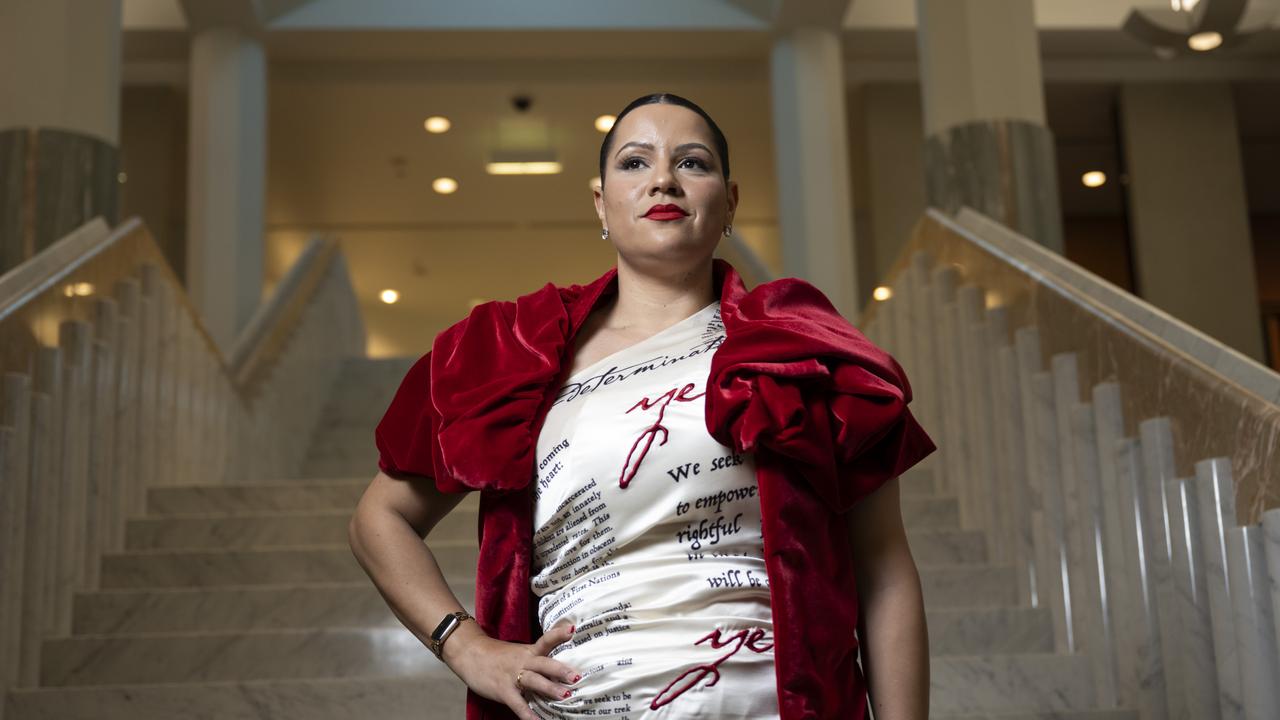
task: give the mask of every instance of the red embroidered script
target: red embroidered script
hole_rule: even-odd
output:
[[[721,629],[717,628],[694,643],[699,644],[710,638],[713,648],[719,648],[736,641],[737,645],[732,650],[710,664],[696,666],[687,670],[673,680],[651,701],[650,708],[655,710],[671,701],[696,685],[704,677],[711,673],[715,676],[705,685],[709,687],[714,686],[720,678],[718,666],[744,646],[756,653],[766,652],[773,647],[773,643],[758,647],[755,642],[764,638],[765,632],[762,628],[741,629],[728,638],[721,639]],[[675,684],[685,677],[697,673],[691,682],[663,697]]]
[[[662,432],[662,438],[658,445],[665,445],[669,432],[661,423],[667,406],[673,400],[684,402],[691,401],[704,396],[705,392],[694,395],[686,394],[695,387],[695,383],[687,383],[677,391],[674,387],[652,401],[645,397],[626,411],[628,413],[638,408],[646,410],[661,402],[657,418],[654,424],[644,430],[634,443],[625,461],[620,477],[620,488],[626,488],[638,469],[658,432]],[[645,444],[634,464],[630,464],[642,440]]]

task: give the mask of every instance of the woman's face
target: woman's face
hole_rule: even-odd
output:
[[[605,165],[602,190],[593,191],[597,212],[619,254],[635,265],[676,260],[698,260],[712,255],[726,225],[731,224],[738,200],[738,188],[735,180],[724,181],[711,130],[699,114],[680,105],[656,103],[636,107],[615,126],[614,137]],[[649,214],[654,205],[676,205],[682,212]]]

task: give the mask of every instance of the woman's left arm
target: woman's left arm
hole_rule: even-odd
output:
[[[909,548],[901,514],[899,480],[895,477],[853,505],[846,515],[865,637],[860,638],[864,673],[867,679],[869,697],[876,720],[924,720],[928,717],[930,680],[927,630],[920,579]]]

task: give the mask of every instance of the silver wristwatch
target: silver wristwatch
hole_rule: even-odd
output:
[[[428,643],[428,647],[437,657],[443,661],[442,654],[442,647],[444,642],[460,624],[464,620],[473,618],[465,611],[456,611],[446,615],[430,636]]]

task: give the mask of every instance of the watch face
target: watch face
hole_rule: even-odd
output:
[[[432,638],[438,640],[442,639],[454,625],[456,625],[459,621],[455,615],[449,615],[444,618],[440,624],[432,634]]]

